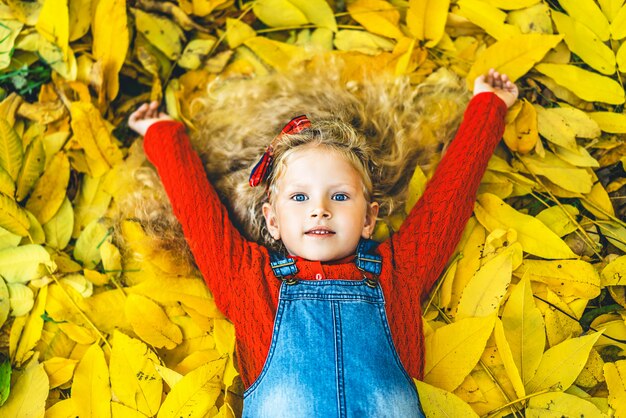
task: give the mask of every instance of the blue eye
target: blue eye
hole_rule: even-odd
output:
[[[343,193],[337,193],[332,196],[333,201],[334,200],[339,201],[345,201],[349,199],[347,194]]]
[[[300,202],[307,200],[308,200],[308,198],[305,194],[301,193],[297,193],[299,194],[294,194],[291,198],[292,200]]]

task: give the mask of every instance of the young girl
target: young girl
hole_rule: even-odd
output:
[[[490,155],[503,134],[505,113],[518,97],[517,87],[504,75],[492,71],[476,79],[473,96],[458,132],[422,196],[397,233],[379,245],[371,239],[380,205],[372,199],[376,185],[371,182],[371,171],[377,169],[368,145],[352,126],[332,119],[294,118],[271,142],[250,176],[250,185],[264,188],[263,217],[268,233],[283,251],[272,250],[244,238],[234,226],[207,178],[199,157],[192,149],[184,126],[158,111],[156,103],[144,104],[130,116],[129,126],[143,136],[146,156],[156,167],[196,261],[222,312],[236,325],[239,370],[245,387],[244,417],[423,416],[412,377],[423,378],[423,339],[420,302],[438,277],[456,245],[473,208],[476,191]]]

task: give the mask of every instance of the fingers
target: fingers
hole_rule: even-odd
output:
[[[132,123],[140,120],[159,117],[160,114],[158,109],[159,105],[158,101],[153,101],[149,103],[144,103],[137,108],[129,117],[129,122]]]

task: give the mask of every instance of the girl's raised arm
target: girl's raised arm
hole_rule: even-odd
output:
[[[182,226],[184,234],[204,279],[214,295],[218,306],[225,315],[229,316],[230,299],[237,294],[237,287],[244,286],[242,276],[247,277],[246,270],[253,269],[260,271],[259,263],[261,247],[244,239],[236,228],[232,225],[227,212],[207,178],[200,158],[192,148],[184,125],[171,119],[167,115],[155,113],[156,105],[151,103],[150,107],[141,106],[129,119],[129,126],[139,133],[145,134],[144,149],[147,156],[156,168],[169,198],[174,213]]]
[[[491,70],[488,74],[477,79],[475,84],[474,95],[465,112],[463,121],[455,137],[438,166],[423,195],[416,204],[400,229],[388,242],[395,265],[401,279],[411,281],[411,286],[417,285],[420,295],[426,294],[441,273],[445,265],[458,243],[465,225],[472,213],[477,191],[491,154],[502,136],[505,125],[504,121],[507,110],[516,100],[518,93],[517,87],[505,76]]]

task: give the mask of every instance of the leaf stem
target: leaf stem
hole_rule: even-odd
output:
[[[495,415],[501,411],[516,404],[531,398],[551,391],[550,387],[549,389],[545,389],[542,391],[533,393],[529,395],[522,397],[508,403],[494,410],[493,410],[483,417],[487,418]]]

